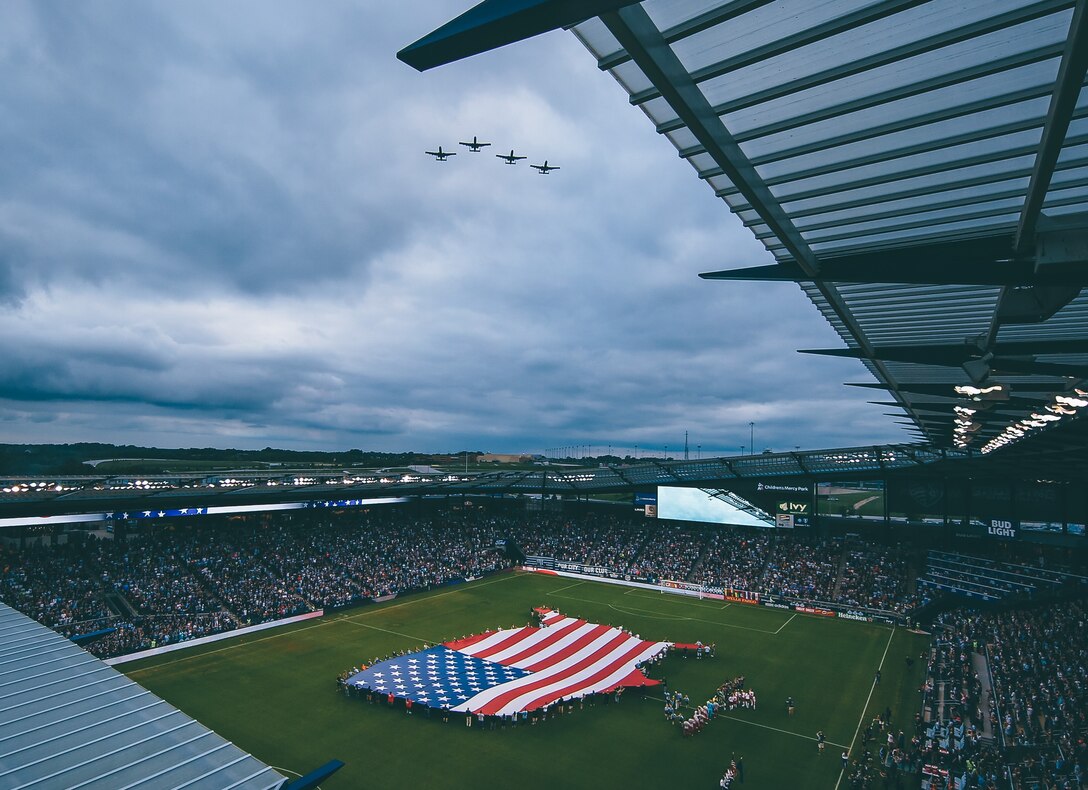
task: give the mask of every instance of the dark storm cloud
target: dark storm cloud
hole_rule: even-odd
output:
[[[569,34],[556,33],[420,75],[394,59],[395,50],[462,11],[465,3],[146,2],[97,0],[63,8],[32,2],[6,3],[0,35],[0,145],[0,275],[0,340],[9,350],[0,372],[0,414],[10,441],[112,440],[147,444],[452,450],[467,447],[520,451],[576,443],[679,448],[685,429],[706,449],[737,450],[755,421],[758,447],[831,446],[901,438],[880,412],[838,382],[865,375],[859,363],[799,357],[793,349],[840,342],[795,287],[701,282],[697,272],[767,262],[767,255]],[[564,168],[547,178],[497,162],[492,153],[511,149]],[[437,164],[422,151],[477,135],[496,144]]]

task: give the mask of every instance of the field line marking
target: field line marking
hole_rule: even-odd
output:
[[[378,609],[369,609],[356,615],[336,616],[327,619],[323,618],[320,622],[301,628],[294,629],[273,634],[257,639],[227,645],[217,649],[178,657],[172,661],[160,663],[150,666],[132,670],[124,674],[131,675],[167,667],[181,662],[212,655],[232,649],[252,645],[257,643],[290,635],[314,628],[330,625],[344,621],[353,621],[357,617],[401,607],[415,602],[443,597],[467,589],[472,589],[497,583],[514,578],[519,578],[525,574],[514,573],[498,579],[469,587],[465,585],[450,591],[429,596],[415,598],[396,604]]]
[[[574,587],[581,585],[585,583],[585,581],[579,581],[574,583],[550,592],[547,594],[552,594],[573,588]]]
[[[654,615],[640,614],[623,609],[612,604],[608,604],[609,608],[620,613],[627,614],[638,617],[644,617],[650,619],[658,619],[678,621],[679,620],[689,620],[693,618],[675,616],[677,615],[662,614]]]
[[[776,635],[797,616],[796,612],[788,619],[774,632]],[[834,744],[837,745],[839,744]]]
[[[816,742],[817,738],[792,731],[786,730],[752,721],[736,717],[723,713],[716,713],[714,718],[723,718],[738,722],[766,729],[804,739]],[[836,743],[829,741],[824,741],[830,745],[846,749],[846,745]],[[665,701],[661,698],[655,697],[647,695],[646,698],[655,700],[661,702]],[[688,706],[689,709],[696,710],[696,706]]]
[[[720,714],[721,718],[726,718],[731,720],[774,731],[800,738],[816,742],[817,738],[759,723],[727,715],[728,714]],[[846,749],[845,745],[832,742],[828,740],[824,741],[830,745]],[[716,713],[715,718],[719,717]]]
[[[213,650],[181,656],[174,660],[132,670],[123,674],[131,675],[167,667],[179,663],[254,644],[326,625],[336,621],[323,621],[301,628],[270,635],[257,639],[232,644]]]
[[[381,631],[390,634],[412,639],[425,644],[438,644],[435,640],[423,638],[416,636],[407,634],[400,632],[382,628],[364,623],[345,619],[345,621],[354,626]]]
[[[725,606],[721,606],[710,604],[695,604],[694,601],[703,599],[698,599],[690,596],[674,595],[669,595],[662,597],[656,595],[636,594],[644,591],[638,588],[633,588],[623,595],[630,595],[635,593],[634,597],[638,598],[686,604],[695,608],[704,608],[719,611],[733,604],[727,602]]]
[[[612,604],[607,604],[608,607],[626,614],[630,614],[634,616],[646,616],[653,615],[657,616],[648,619],[659,619],[682,620],[708,623],[716,626],[733,628],[758,632],[774,636],[775,632],[766,630],[692,617],[681,617],[674,615],[670,615],[654,610],[639,609],[638,607],[630,607],[631,611],[624,611],[617,608]],[[558,595],[557,597],[583,602],[595,605],[602,605],[602,602],[565,595]]]
[[[876,686],[876,679],[874,678],[865,704],[863,707],[856,730],[847,751],[850,752],[857,737],[868,710],[868,706]],[[893,625],[891,632],[879,665],[878,666],[878,671],[882,670],[883,664],[885,660],[897,627]],[[845,772],[845,768],[842,768],[834,790],[838,790]]]

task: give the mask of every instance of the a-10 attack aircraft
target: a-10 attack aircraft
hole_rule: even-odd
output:
[[[530,168],[531,167],[537,170],[540,174],[545,175],[551,171],[561,169],[559,166],[550,166],[546,159],[542,165],[530,164]]]
[[[477,137],[473,136],[472,142],[459,142],[459,144],[468,147],[473,152],[479,152],[483,147],[490,146],[491,142],[478,142]]]
[[[437,151],[426,151],[427,154],[435,157],[438,161],[442,162],[446,161],[448,157],[456,155],[456,152],[444,152],[442,146],[439,146]]]
[[[526,156],[516,156],[512,148],[509,154],[496,154],[496,157],[504,160],[507,165],[514,165],[519,160],[526,159]]]

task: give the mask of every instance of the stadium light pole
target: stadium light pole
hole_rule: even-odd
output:
[[[754,421],[749,421],[750,431],[750,441],[749,446],[751,454],[755,455],[754,454]]]

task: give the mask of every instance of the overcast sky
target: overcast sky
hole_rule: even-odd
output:
[[[280,447],[325,449],[542,451],[563,444],[680,452],[687,429],[693,451],[738,453],[754,421],[756,449],[816,448],[908,440],[881,407],[863,405],[875,393],[841,386],[871,379],[859,362],[798,356],[794,349],[842,345],[795,285],[705,283],[698,272],[770,262],[770,258],[570,33],[560,31],[420,75],[394,58],[397,50],[466,9],[470,0],[280,2],[97,0],[75,3],[5,0],[0,19],[0,442],[99,441],[163,446]],[[509,149],[563,168],[545,177],[494,158]],[[474,135],[495,144],[478,155],[456,145]],[[460,153],[445,164],[423,154],[440,144]]]

